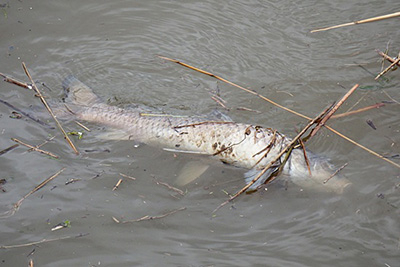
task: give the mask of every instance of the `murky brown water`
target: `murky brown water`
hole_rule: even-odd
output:
[[[28,119],[10,119],[12,109],[0,103],[0,150],[14,144],[9,138],[17,138],[32,144],[39,144],[50,135],[58,136],[43,148],[59,155],[61,160],[53,160],[20,147],[0,157],[1,179],[8,180],[0,194],[1,212],[5,211],[43,180],[65,166],[65,171],[41,190],[28,197],[14,216],[0,220],[0,245],[14,245],[83,234],[89,235],[30,246],[0,250],[0,266],[26,266],[31,258],[37,266],[400,266],[399,170],[325,130],[309,143],[310,150],[331,158],[338,166],[349,162],[343,173],[355,184],[349,193],[339,196],[315,192],[290,185],[287,189],[277,184],[255,194],[243,196],[213,216],[210,212],[227,198],[226,192],[233,193],[243,186],[243,171],[216,163],[194,183],[183,188],[187,193],[182,197],[155,183],[154,179],[172,184],[186,163],[200,159],[196,156],[175,154],[144,146],[135,147],[133,143],[100,140],[95,136],[104,129],[97,125],[89,125],[93,131],[74,141],[82,154],[76,157],[57,131],[46,128]],[[174,114],[205,114],[219,107],[210,97],[208,90],[219,90],[231,109],[228,113],[235,121],[261,124],[291,135],[304,124],[303,120],[225,84],[156,57],[162,55],[182,60],[244,85],[302,113],[313,116],[358,82],[362,85],[342,109],[357,108],[383,101],[400,100],[398,71],[387,74],[379,83],[373,78],[382,68],[375,49],[385,50],[389,41],[393,57],[399,52],[399,18],[314,34],[309,33],[310,29],[391,13],[400,9],[399,1],[350,1],[338,3],[327,1],[146,1],[3,1],[0,16],[0,71],[26,81],[20,62],[26,62],[35,80],[45,83],[50,89],[42,88],[47,97],[56,100],[61,99],[61,82],[66,75],[73,74],[90,86],[108,103],[127,107],[136,103]],[[399,104],[392,104],[380,109],[329,122],[334,128],[374,150],[388,156],[398,155],[400,146]],[[1,81],[0,98],[44,120],[52,122],[32,92]],[[161,215],[182,207],[187,209],[161,219],[118,225],[111,217],[125,220]],[[111,190],[120,177],[118,172],[136,177],[135,181],[125,180],[115,192]],[[70,227],[51,232],[52,227],[66,220],[71,222]],[[261,114],[235,110],[239,105],[258,110]],[[71,122],[66,124],[68,131],[81,129]],[[366,120],[372,120],[377,130],[367,125]],[[81,179],[74,183],[65,185],[71,179]]]

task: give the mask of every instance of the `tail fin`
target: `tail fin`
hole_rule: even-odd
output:
[[[91,89],[72,75],[66,77],[63,82],[62,85],[66,94],[66,102],[69,103],[82,106],[89,106],[95,103],[99,102],[99,100],[98,96],[93,93],[92,89]]]

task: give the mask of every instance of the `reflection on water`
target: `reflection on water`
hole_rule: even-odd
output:
[[[174,154],[134,143],[99,140],[96,135],[106,130],[97,125],[89,125],[93,132],[85,132],[83,139],[73,139],[82,153],[76,157],[57,131],[46,129],[30,120],[9,118],[12,109],[0,104],[0,150],[12,145],[11,137],[37,145],[53,134],[58,136],[43,148],[61,156],[59,161],[18,148],[0,157],[1,179],[6,179],[5,192],[0,192],[1,212],[5,211],[42,181],[65,165],[66,171],[42,189],[28,197],[15,215],[2,221],[0,245],[22,244],[67,236],[72,238],[32,246],[0,250],[1,266],[23,266],[33,257],[36,266],[89,266],[106,265],[119,266],[152,265],[189,266],[243,266],[247,265],[294,266],[370,265],[397,266],[399,250],[399,179],[397,170],[327,131],[322,132],[308,145],[314,152],[325,155],[338,165],[350,163],[342,172],[354,185],[351,191],[339,196],[308,191],[280,181],[261,191],[242,197],[213,216],[211,211],[243,185],[243,170],[215,163],[197,180],[186,187],[184,197],[154,182],[162,181],[172,185],[185,164],[204,159],[191,155]],[[309,1],[294,3],[290,1],[261,2],[257,1],[189,1],[184,2],[156,1],[42,1],[38,2],[16,1],[1,7],[0,71],[25,80],[20,64],[24,60],[35,79],[46,84],[45,94],[56,101],[61,98],[61,80],[71,73],[92,87],[106,101],[115,105],[127,106],[137,104],[162,112],[187,115],[208,113],[219,106],[210,97],[209,91],[219,91],[231,111],[224,111],[236,121],[260,124],[294,136],[304,121],[223,83],[159,59],[157,55],[173,57],[202,68],[257,91],[284,105],[310,116],[315,115],[356,83],[363,85],[342,109],[358,108],[399,97],[397,72],[388,73],[379,83],[373,79],[382,66],[374,49],[385,50],[388,44],[392,55],[398,54],[399,31],[395,19],[315,34],[308,33],[314,28],[391,13],[399,8],[397,1],[357,3],[353,2]],[[386,156],[394,156],[399,149],[398,104],[392,104],[380,109],[329,122],[332,126],[359,142]],[[45,120],[49,119],[46,113],[29,107],[40,105],[31,92],[1,82],[0,98]],[[129,220],[160,215],[182,207],[187,209],[164,218],[119,225],[112,219]],[[137,179],[124,179],[116,191],[111,190],[121,177],[121,172]],[[71,226],[51,232],[53,226],[70,220]],[[68,131],[83,131],[71,121],[65,124]],[[261,113],[237,110],[240,105]],[[371,120],[378,130],[371,129],[365,120]],[[88,233],[85,237],[73,237]]]

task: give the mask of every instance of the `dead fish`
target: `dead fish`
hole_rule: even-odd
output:
[[[209,155],[225,163],[244,168],[250,170],[244,175],[247,184],[283,149],[290,143],[291,139],[273,129],[249,124],[238,123],[224,119],[218,120],[207,120],[207,118],[174,116],[161,114],[144,114],[138,109],[124,109],[103,103],[98,96],[94,94],[92,90],[73,76],[69,76],[63,81],[63,86],[67,94],[65,101],[69,110],[77,119],[105,125],[113,129],[104,138],[116,140],[131,140],[174,151],[194,153]],[[345,178],[335,178],[324,184],[324,182],[334,170],[327,160],[308,152],[308,156],[312,174],[310,177],[304,158],[303,151],[299,149],[293,149],[291,154],[283,169],[282,174],[288,176],[292,182],[302,187],[319,188],[340,193],[351,183]],[[249,190],[253,190],[265,182],[267,178],[276,172],[284,159],[285,155],[268,170]]]

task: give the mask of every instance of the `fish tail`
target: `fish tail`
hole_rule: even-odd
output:
[[[68,103],[77,105],[82,106],[89,106],[101,101],[100,100],[99,97],[93,93],[92,89],[87,86],[72,75],[68,75],[64,80],[62,84],[64,91],[66,95],[65,101]]]

